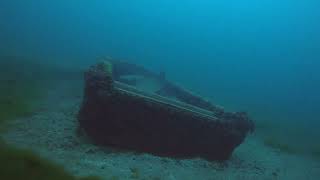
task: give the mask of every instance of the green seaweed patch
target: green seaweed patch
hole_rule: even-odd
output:
[[[313,147],[311,153],[312,156],[318,159],[320,159],[320,145]]]
[[[65,171],[63,167],[56,164],[48,160],[41,158],[32,152],[33,151],[19,149],[17,148],[11,147],[1,142],[0,147],[0,179],[21,180],[33,180],[37,179],[50,180],[83,180],[99,180],[100,178],[95,176],[83,177],[79,178],[72,175]]]
[[[33,114],[34,110],[38,107],[38,103],[42,98],[46,89],[46,85],[52,76],[51,72],[57,73],[50,67],[41,66],[36,63],[25,60],[15,57],[0,57],[0,130],[6,130],[8,122],[22,116],[28,116]],[[0,179],[21,180],[33,180],[37,179],[50,180],[97,180],[102,179],[96,176],[80,177],[76,177],[65,171],[63,167],[40,157],[31,151],[17,148],[16,147],[8,146],[0,135]]]
[[[271,147],[271,148],[279,150],[281,152],[289,154],[294,154],[298,153],[298,150],[286,143],[282,142],[277,139],[272,137],[269,137],[264,139],[264,144],[267,146]]]
[[[99,63],[98,64],[98,68],[105,72],[105,74],[106,72],[108,76],[112,76],[113,71],[113,67],[111,62],[104,60],[106,61],[103,61]]]
[[[33,113],[37,100],[41,99],[44,90],[43,82],[42,78],[46,76],[42,73],[34,73],[39,71],[37,69],[45,69],[32,63],[28,63],[24,61],[20,61],[17,59],[8,58],[4,60],[2,56],[0,64],[0,130],[6,129],[6,123],[18,117],[30,115]]]
[[[131,175],[130,176],[131,179],[140,179],[141,175],[140,170],[138,168],[134,167],[130,168]]]
[[[121,179],[117,176],[112,176],[108,179],[113,180],[119,180]]]
[[[35,84],[31,83],[27,84],[24,82],[16,82],[14,83],[8,83],[10,84],[0,83],[0,90],[0,129],[4,129],[4,126],[5,128],[7,122],[13,119],[23,116],[27,116],[32,114],[36,106],[36,99],[40,99],[42,92],[39,87]]]
[[[81,177],[76,180],[101,180],[101,177],[95,176],[89,176],[87,177]]]

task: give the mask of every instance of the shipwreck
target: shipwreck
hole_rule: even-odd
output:
[[[200,157],[209,160],[225,160],[229,158],[236,147],[242,143],[248,134],[254,130],[254,124],[245,112],[227,112],[221,108],[173,83],[166,79],[164,73],[154,73],[138,65],[109,59],[90,67],[85,73],[85,81],[84,98],[78,116],[80,126],[92,141],[99,145],[106,145],[141,152],[151,153],[156,155],[180,158],[185,158]]]

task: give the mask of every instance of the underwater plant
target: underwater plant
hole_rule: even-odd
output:
[[[279,150],[281,152],[289,154],[293,154],[298,153],[298,150],[288,144],[276,139],[277,138],[271,137],[266,137],[264,140],[264,144],[267,146],[271,147],[271,148]]]
[[[311,151],[311,155],[316,158],[320,160],[320,145],[313,147]]]
[[[314,136],[318,138],[318,135],[315,135],[311,132],[310,134],[305,128],[304,130],[301,126],[299,130],[297,125],[290,124],[289,128],[286,124],[282,124],[273,122],[258,122],[257,125],[258,130],[256,131],[258,136],[266,146],[270,147],[281,152],[289,154],[301,155],[318,159],[320,158],[320,144],[314,144],[314,141],[309,138]]]
[[[131,168],[130,169],[131,173],[130,178],[135,179],[140,179],[141,174],[140,176],[140,170],[138,168],[134,167],[133,167]]]
[[[49,67],[41,66],[29,61],[14,57],[0,57],[0,130],[8,130],[7,124],[18,117],[31,115],[37,107],[37,101],[41,100],[46,89],[46,85],[51,77],[53,70]],[[56,164],[46,159],[40,157],[32,151],[19,148],[7,145],[0,135],[0,180],[36,180],[40,179],[45,180],[97,180],[101,178],[95,176],[81,177],[76,177],[65,171],[63,167]],[[35,73],[38,76],[34,76]]]
[[[40,98],[40,94],[41,94],[39,87],[31,82],[28,84],[22,82],[8,83],[4,83],[2,82],[0,86],[0,119],[8,119],[13,118],[20,115],[26,114],[30,112],[32,108],[32,102],[36,102],[35,101],[36,98]]]
[[[37,102],[39,102],[43,97],[50,84],[54,83],[56,80],[63,79],[67,77],[72,79],[76,77],[81,78],[81,74],[75,70],[66,69],[55,65],[46,64],[42,64],[38,61],[22,57],[12,56],[0,56],[0,129],[6,129],[6,123],[18,117],[32,114],[37,106]]]
[[[113,72],[112,71],[113,67],[111,62],[104,60],[106,61],[103,61],[99,63],[98,64],[98,68],[102,70],[103,70],[103,72],[107,73],[109,77],[110,76],[111,76]]]
[[[7,145],[4,143],[0,143],[0,179],[7,180],[35,180],[39,179],[46,180],[58,180],[56,179],[63,180],[98,180],[101,178],[94,176],[85,177],[79,178],[74,176],[65,171],[63,167],[56,164],[48,160],[41,158],[30,150],[20,149]]]
[[[26,66],[22,66],[19,63],[10,61],[8,62],[1,62],[0,65],[0,129],[4,130],[5,123],[9,121],[18,117],[28,115],[32,113],[35,107],[35,103],[37,99],[41,98],[43,88],[40,87],[40,83],[29,74],[32,70],[31,67]]]

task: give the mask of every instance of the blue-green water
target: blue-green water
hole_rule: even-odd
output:
[[[255,0],[210,0],[156,0],[152,1],[114,0],[103,1],[65,0],[48,1],[38,0],[0,0],[0,52],[5,55],[14,55],[38,59],[43,63],[53,63],[68,67],[85,68],[89,65],[95,63],[98,57],[109,56],[141,64],[157,72],[165,71],[169,78],[223,106],[228,110],[240,110],[249,112],[258,125],[269,128],[260,131],[280,134],[281,138],[294,142],[298,146],[307,146],[317,145],[314,139],[319,137],[320,119],[318,114],[320,101],[320,3],[315,0],[267,0],[263,1]]]

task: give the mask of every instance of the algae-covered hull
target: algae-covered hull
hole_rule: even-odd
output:
[[[81,127],[94,142],[101,145],[110,145],[135,151],[152,153],[157,155],[177,157],[202,157],[211,160],[225,160],[229,158],[235,148],[243,142],[248,132],[252,131],[254,127],[253,122],[247,117],[246,113],[234,113],[226,112],[214,105],[198,96],[196,96],[166,80],[163,74],[158,75],[136,65],[118,61],[100,63],[91,67],[85,74],[85,91],[83,103],[78,116]],[[149,88],[143,88],[142,84],[146,87],[149,84]]]

